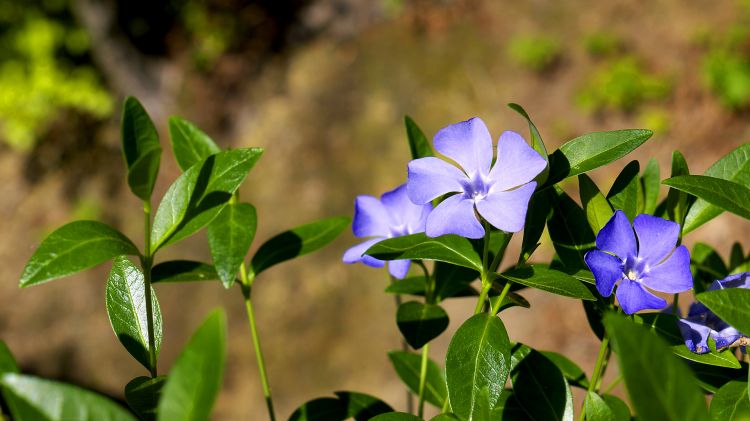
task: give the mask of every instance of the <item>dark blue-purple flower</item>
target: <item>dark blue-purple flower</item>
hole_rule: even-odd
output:
[[[412,160],[408,165],[408,181],[407,186],[409,197],[415,204],[426,204],[443,195],[452,194],[440,203],[428,217],[426,225],[426,236],[433,237],[449,234],[455,234],[468,238],[480,238],[485,235],[485,231],[476,214],[498,229],[508,232],[517,232],[523,229],[529,200],[536,187],[536,182],[532,181],[547,165],[546,160],[530,147],[518,133],[507,131],[500,136],[497,147],[497,158],[493,166],[493,144],[489,131],[481,118],[472,119],[442,128],[434,137],[434,146],[437,151],[453,161],[456,165],[434,156]]]
[[[747,345],[748,337],[722,320],[701,303],[697,302],[691,305],[687,317],[679,320],[679,327],[687,347],[693,352],[701,354],[709,352],[708,340],[709,336],[715,341],[717,350],[731,346],[738,342],[742,345]],[[750,288],[750,273],[744,272],[735,275],[731,275],[722,280],[715,280],[706,291],[710,291],[727,288]]]
[[[668,304],[665,300],[651,293],[646,288],[665,293],[679,293],[693,288],[689,252],[685,246],[676,247],[680,228],[677,223],[653,216],[641,214],[634,219],[632,226],[624,212],[618,210],[596,236],[596,249],[589,251],[584,257],[595,278],[597,289],[602,296],[607,297],[611,295],[615,286],[619,282],[616,293],[617,300],[625,313],[630,314],[646,309],[662,309]]]
[[[394,190],[384,193],[379,200],[374,197],[366,195],[358,196],[355,201],[355,210],[352,228],[355,237],[373,237],[347,250],[342,258],[345,263],[355,263],[360,262],[373,267],[383,267],[385,262],[363,254],[370,247],[383,239],[408,235],[425,231],[425,225],[428,215],[432,210],[432,204],[416,205],[409,200],[406,190],[406,185],[402,184]],[[399,279],[403,279],[408,272],[411,260],[395,260],[389,262],[389,273]]]

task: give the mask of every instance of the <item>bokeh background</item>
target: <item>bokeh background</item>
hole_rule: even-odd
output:
[[[692,172],[700,174],[716,159],[750,138],[750,1],[697,0],[533,1],[453,0],[204,0],[200,1],[0,0],[0,332],[26,372],[72,382],[122,400],[122,385],[145,371],[122,348],[111,331],[103,303],[108,266],[22,291],[16,286],[24,263],[47,232],[73,219],[94,218],[112,224],[134,239],[142,238],[141,203],[127,190],[119,136],[119,107],[125,94],[139,97],[157,124],[165,150],[154,202],[180,173],[168,146],[166,118],[176,114],[192,120],[224,147],[260,146],[267,149],[240,192],[258,208],[259,226],[255,246],[281,230],[323,217],[351,214],[356,194],[378,195],[404,181],[409,156],[402,116],[413,116],[430,138],[441,126],[481,115],[495,137],[508,128],[527,134],[526,123],[504,104],[520,102],[534,118],[550,150],[585,132],[640,127],[655,130],[655,136],[631,156],[643,164],[655,157],[666,178],[673,149],[684,152]],[[374,394],[403,410],[403,390],[385,354],[399,347],[393,298],[382,292],[388,282],[385,271],[341,264],[340,254],[357,240],[348,232],[325,250],[263,273],[254,288],[257,316],[278,413],[283,420],[303,401],[346,389]],[[226,291],[217,283],[157,286],[166,329],[159,368],[166,373],[180,349],[210,309],[221,305],[229,314],[228,368],[214,417],[223,421],[266,418],[243,304],[238,291]],[[568,355],[590,373],[599,346],[577,302],[529,290],[532,310],[511,309],[503,317],[512,339]],[[748,224],[725,214],[684,239],[690,246],[702,240],[726,255],[734,238],[747,247]],[[445,304],[454,320],[432,349],[433,357],[440,362],[452,333],[471,312],[473,300],[460,299]],[[181,258],[209,261],[206,238],[201,234],[159,253],[158,260]],[[605,191],[627,160],[591,174]],[[548,242],[538,251],[540,260],[552,254]]]

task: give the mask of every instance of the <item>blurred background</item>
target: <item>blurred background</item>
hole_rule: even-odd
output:
[[[0,336],[17,356],[24,372],[75,383],[122,400],[123,385],[146,371],[129,356],[113,335],[103,303],[108,266],[30,289],[18,290],[17,283],[24,264],[45,234],[72,219],[98,219],[112,224],[137,241],[142,235],[141,204],[127,189],[119,135],[120,104],[125,94],[139,97],[159,128],[164,152],[154,203],[180,173],[169,148],[165,119],[176,114],[193,121],[224,147],[262,146],[267,149],[240,192],[258,208],[259,228],[253,250],[267,238],[284,229],[324,217],[352,214],[356,194],[378,195],[404,182],[409,155],[402,116],[411,115],[430,137],[444,125],[481,115],[496,138],[506,128],[528,134],[525,122],[504,104],[520,102],[537,124],[550,150],[585,132],[640,127],[655,130],[654,138],[630,156],[644,164],[653,156],[662,166],[662,179],[668,175],[672,150],[682,150],[693,173],[700,173],[721,156],[750,138],[750,1],[676,0],[565,1],[419,0],[176,0],[159,2],[142,0],[0,0]],[[342,251],[358,241],[348,232],[325,250],[263,273],[254,287],[257,316],[278,414],[284,420],[303,401],[344,389],[371,393],[404,410],[403,389],[385,353],[400,346],[392,297],[382,293],[388,282],[386,271],[340,263]],[[241,297],[238,291],[226,291],[217,283],[157,286],[165,324],[159,371],[166,372],[183,345],[210,309],[221,305],[229,314],[229,363],[214,419],[265,419],[265,411]],[[599,347],[579,303],[530,290],[525,295],[534,310],[514,309],[502,314],[512,339],[568,355],[590,373]],[[747,247],[748,224],[730,215],[724,215],[684,239],[689,246],[703,240],[727,256],[734,238]],[[432,349],[432,357],[441,362],[451,334],[472,311],[474,300],[459,299],[445,304],[454,321]],[[161,252],[157,259],[185,258],[208,261],[207,240],[200,234]],[[592,176],[606,192],[626,160],[595,171]],[[548,241],[537,254],[540,260],[552,255]]]

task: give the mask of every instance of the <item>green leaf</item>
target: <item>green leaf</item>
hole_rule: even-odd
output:
[[[346,418],[355,418],[355,421],[367,421],[378,415],[385,413],[392,412],[393,408],[381,400],[373,396],[361,393],[348,391],[336,391],[335,394],[346,410]]]
[[[174,116],[169,118],[169,131],[173,152],[178,164],[182,171],[185,171],[194,165],[204,160],[209,156],[220,152],[221,150],[210,137],[188,121],[179,117]]]
[[[555,364],[541,353],[532,349],[514,366],[511,377],[515,397],[532,419],[542,419],[573,420],[573,403],[570,388],[561,371]]]
[[[551,185],[569,177],[584,173],[614,161],[628,154],[649,139],[654,133],[648,130],[633,129],[604,132],[599,132],[587,134],[568,141],[550,156],[550,174],[546,184]]]
[[[655,158],[651,158],[643,172],[641,179],[641,183],[644,194],[644,207],[642,213],[653,215],[655,213],[659,198],[660,180],[660,171],[658,162]]]
[[[587,300],[596,300],[587,287],[575,278],[563,272],[551,269],[538,265],[534,265],[526,267],[515,268],[498,275],[509,281],[530,287],[553,293],[559,295]]]
[[[166,376],[158,376],[153,378],[142,376],[130,381],[125,387],[125,397],[126,401],[130,407],[138,416],[141,420],[148,421],[152,421],[156,420],[157,414],[156,412],[163,387],[167,378]]]
[[[148,322],[144,275],[129,259],[123,256],[119,256],[115,260],[107,282],[106,291],[106,306],[109,319],[114,332],[118,339],[132,356],[149,370],[155,369],[150,362],[148,334]],[[153,322],[154,320],[153,330],[156,354],[158,356],[162,338],[162,321],[160,309],[155,292],[152,287],[151,292]]]
[[[212,221],[223,208],[246,177],[249,171],[261,156],[262,148],[247,148],[220,152],[189,168],[169,187],[158,208],[154,219],[151,237],[151,247],[152,253],[162,247],[191,235]]]
[[[403,336],[412,348],[419,349],[427,343],[438,336],[448,327],[449,319],[447,314],[444,309],[438,305],[432,304],[426,304],[415,301],[410,301],[399,305],[397,312],[397,325]]]
[[[0,376],[6,373],[19,373],[20,371],[14,356],[13,355],[10,350],[4,342],[0,339]]]
[[[518,294],[513,292],[508,291],[502,302],[498,308],[496,315],[508,308],[517,307],[530,308],[530,304],[525,298]],[[493,292],[499,295],[490,294],[489,298],[492,306],[495,307],[497,304],[497,299],[499,299],[501,291],[502,291],[499,287],[497,283],[493,283],[491,293]],[[496,291],[499,289],[500,291]]]
[[[513,390],[505,389],[501,395],[492,412],[498,421],[528,421],[533,420],[518,402]]]
[[[547,219],[549,218],[552,207],[550,200],[550,194],[546,191],[537,191],[532,196],[529,203],[526,216],[522,243],[520,261],[525,262],[528,260],[539,245],[539,241],[543,233]]]
[[[21,421],[135,421],[134,417],[127,411],[108,398],[75,386],[32,376],[13,373],[6,373],[0,379],[3,395],[14,420]]]
[[[479,271],[443,262],[437,261],[434,266],[433,275],[435,279],[435,290],[436,300],[439,302],[447,298],[461,296],[474,296],[479,294],[469,285],[479,277]]]
[[[215,268],[225,288],[229,289],[232,285],[255,236],[257,225],[257,217],[255,208],[251,205],[246,203],[229,203],[208,226],[207,233],[210,249]]]
[[[747,421],[750,417],[750,401],[748,398],[748,382],[731,381],[720,388],[713,398],[711,402],[709,414],[712,421]]]
[[[750,187],[750,143],[745,143],[727,154],[712,165],[704,174],[704,175],[734,182],[746,187]],[[692,231],[720,214],[722,210],[713,205],[704,199],[699,198],[692,205],[688,211],[683,229],[683,234]]]
[[[25,287],[42,283],[58,278],[70,275],[103,263],[119,255],[139,255],[138,249],[130,240],[118,231],[108,225],[94,221],[75,221],[62,226],[45,238],[25,266],[20,281],[20,286]]]
[[[594,232],[597,232],[603,228],[612,216],[614,212],[610,204],[590,177],[585,174],[578,175],[580,195],[583,207],[589,225]]]
[[[741,368],[739,363],[731,350],[726,350],[722,352],[713,351],[703,354],[697,354],[690,351],[686,346],[683,338],[678,326],[678,319],[675,315],[663,313],[646,313],[634,315],[634,320],[636,324],[640,324],[648,328],[656,333],[667,342],[674,354],[687,360],[709,365],[732,368]]]
[[[121,128],[122,146],[128,170],[127,180],[131,190],[136,196],[145,201],[150,199],[158,173],[162,149],[160,145],[156,128],[145,110],[138,100],[132,97],[127,97],[124,101]]]
[[[324,397],[311,400],[305,403],[295,410],[290,417],[288,421],[344,421],[347,417],[347,413],[346,409],[341,403],[339,399],[330,397]]]
[[[555,187],[554,191],[548,190],[553,205],[552,214],[547,224],[552,243],[561,261],[568,270],[575,271],[588,268],[583,259],[585,252],[595,247],[595,238],[587,220],[586,215],[581,207],[561,189]]]
[[[745,263],[745,256],[743,251],[742,246],[739,242],[734,242],[731,249],[729,262],[729,266],[728,270],[732,273],[737,273],[744,272],[744,270],[737,272],[733,271]]]
[[[529,126],[532,148],[538,153],[549,163],[549,157],[541,136],[537,128],[530,118],[526,111],[518,104],[509,102],[508,107],[515,111],[523,117],[525,118]],[[535,179],[539,185],[543,185],[548,178],[549,174],[549,164]]]
[[[750,332],[750,290],[739,288],[727,288],[701,293],[696,295],[697,300],[705,305],[722,320],[741,332]]]
[[[388,293],[407,295],[417,295],[422,296],[425,294],[426,286],[426,279],[422,276],[418,276],[416,277],[409,277],[402,279],[394,279],[391,283],[384,291]]]
[[[399,377],[416,396],[419,392],[419,387],[421,367],[421,355],[403,351],[390,351],[388,356],[396,372]],[[439,366],[432,360],[428,359],[427,371],[424,396],[425,401],[441,409],[447,397],[447,390],[445,380]]]
[[[214,267],[208,264],[200,262],[185,260],[174,260],[160,263],[156,265],[152,268],[152,283],[165,283],[184,282],[205,281],[218,280],[219,278]]]
[[[591,421],[618,421],[615,414],[609,406],[598,394],[593,391],[588,391],[585,402],[585,408],[586,420]]]
[[[415,234],[387,239],[373,245],[364,253],[381,260],[398,260],[402,259],[433,260],[450,263],[478,271],[482,270],[481,258],[468,239],[455,235],[446,235],[435,238],[428,237],[423,233]]]
[[[220,310],[215,310],[206,319],[194,334],[174,363],[162,392],[162,396],[158,406],[158,419],[166,421],[199,420],[209,419],[212,408],[222,383],[226,354],[226,322],[224,313]]]
[[[451,413],[442,413],[430,419],[430,421],[460,421],[458,417]]]
[[[750,219],[750,189],[734,182],[706,176],[688,175],[670,178],[662,182],[676,189],[693,195],[706,201],[711,204],[747,219]]]
[[[461,325],[454,335],[447,350],[446,361],[446,375],[450,405],[453,413],[464,419],[471,419],[479,409],[477,404],[482,388],[488,387],[490,406],[494,406],[501,394],[509,373],[510,361],[510,342],[505,328],[501,320],[493,315],[481,313],[471,317]]]
[[[655,335],[616,314],[607,314],[603,320],[607,333],[611,340],[627,387],[628,393],[640,420],[678,420],[682,421],[697,420],[705,420],[707,413],[704,398],[698,387],[696,380],[687,365],[672,355],[666,343]]]
[[[668,217],[682,226],[688,210],[689,206],[687,193],[680,191],[676,189],[670,188],[666,200],[666,208]],[[683,155],[678,151],[673,152],[671,167],[671,177],[689,175],[689,169],[686,161]]]
[[[351,223],[351,219],[347,217],[333,217],[300,226],[278,234],[261,245],[250,262],[251,272],[256,276],[265,270],[279,263],[316,251],[333,241]]]
[[[345,391],[337,391],[336,398],[328,397],[318,398],[307,402],[301,406],[290,416],[289,421],[343,421],[347,419],[353,418],[357,421],[367,421],[380,414],[394,411],[391,407],[379,399],[369,395],[361,393]]]
[[[575,363],[564,355],[550,351],[539,351],[541,354],[554,363],[571,385],[583,388],[588,388],[589,382],[584,371]]]
[[[704,390],[710,393],[717,393],[722,386],[731,381],[746,381],[748,377],[748,363],[741,362],[741,369],[734,369],[698,364],[691,364],[690,367],[697,380],[700,387]]]
[[[616,421],[630,421],[631,419],[630,409],[626,403],[618,397],[611,395],[603,395],[602,398],[606,403],[614,415]]]
[[[422,421],[422,419],[414,415],[408,413],[400,412],[391,412],[389,413],[382,414],[370,419],[369,421]]]
[[[607,199],[615,210],[623,210],[631,222],[637,214],[640,195],[640,186],[639,171],[640,169],[638,161],[631,161],[622,171],[615,180],[612,187],[607,195]]]
[[[699,293],[704,292],[709,285],[715,280],[724,278],[729,274],[728,270],[721,257],[712,247],[704,243],[696,242],[691,252],[691,270],[694,280],[694,287],[695,293]]]
[[[412,159],[416,159],[433,156],[433,152],[428,140],[421,129],[417,125],[412,118],[407,115],[404,119],[409,145],[412,157]]]

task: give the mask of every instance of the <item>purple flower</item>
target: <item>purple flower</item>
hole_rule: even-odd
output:
[[[445,194],[456,193],[443,200],[427,218],[426,236],[433,237],[449,234],[456,234],[468,238],[480,238],[485,235],[485,231],[476,214],[498,229],[508,232],[517,232],[523,229],[528,203],[537,183],[532,181],[546,166],[547,162],[527,144],[518,132],[506,131],[500,137],[497,147],[497,159],[493,166],[493,144],[489,131],[481,118],[472,119],[445,127],[435,135],[434,144],[436,151],[456,162],[457,166],[435,157],[429,157],[413,160],[408,165],[408,179],[407,188],[409,197],[415,204],[426,204]]]
[[[375,197],[364,195],[358,196],[355,201],[355,210],[352,228],[355,237],[373,237],[347,250],[343,257],[343,261],[350,264],[360,262],[373,267],[383,267],[385,262],[363,254],[374,244],[387,238],[403,236],[418,233],[425,231],[425,224],[428,215],[432,210],[432,204],[416,205],[409,200],[406,191],[406,185],[403,184],[393,190],[383,194],[379,200]],[[408,272],[411,260],[395,260],[389,262],[389,271],[391,275],[402,280]]]
[[[686,345],[692,352],[701,354],[709,352],[708,340],[709,336],[715,341],[717,350],[731,346],[738,342],[742,345],[747,345],[749,338],[722,320],[701,303],[692,303],[687,317],[678,321],[680,330]],[[706,291],[728,288],[750,288],[750,273],[746,272],[728,276],[722,280],[715,280]]]
[[[626,314],[631,314],[644,309],[661,309],[667,306],[666,301],[648,291],[645,287],[664,293],[678,293],[692,288],[692,275],[690,271],[690,257],[686,246],[676,246],[680,229],[679,224],[646,214],[639,215],[634,219],[632,227],[623,211],[618,210],[600,231],[596,239],[597,250],[591,250],[585,256],[585,261],[593,273],[598,291],[602,296],[607,297],[611,295],[615,285],[620,282],[615,295],[621,307]]]

